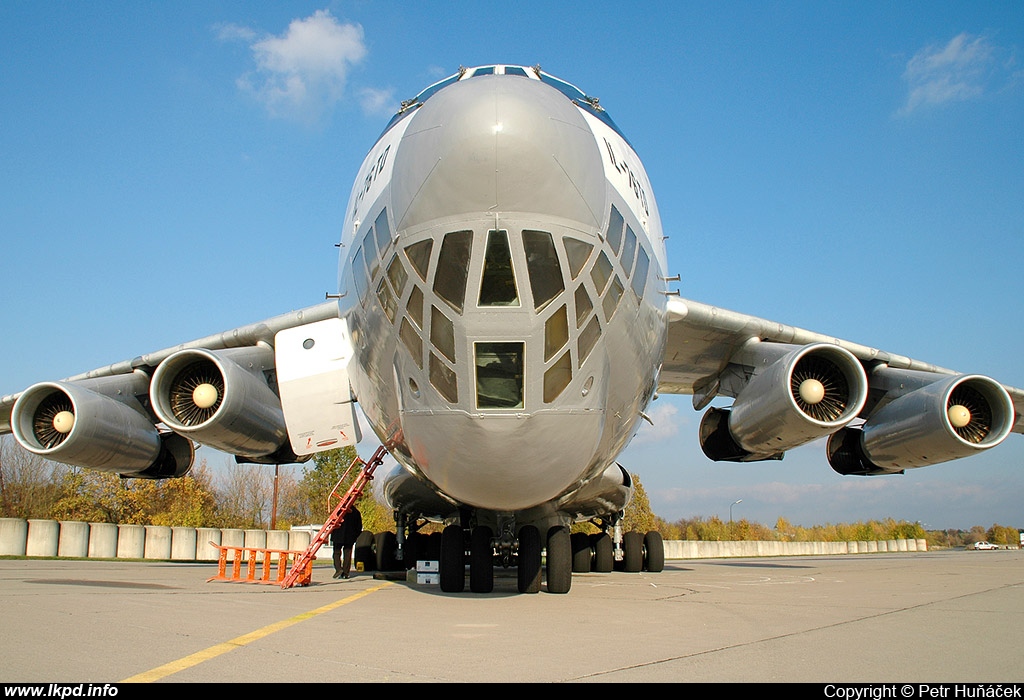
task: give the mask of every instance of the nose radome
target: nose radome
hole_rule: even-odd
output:
[[[497,211],[527,213],[564,218],[590,228],[599,226],[605,203],[603,164],[597,142],[578,109],[564,95],[538,81],[512,76],[483,76],[460,81],[438,92],[420,107],[401,142],[396,155],[391,197],[398,229],[414,228],[443,216]]]

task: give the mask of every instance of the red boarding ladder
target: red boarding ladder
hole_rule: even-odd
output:
[[[318,550],[329,539],[331,531],[341,522],[354,505],[362,493],[366,484],[372,479],[374,470],[381,464],[388,451],[382,444],[367,463],[357,457],[350,465],[334,488],[329,496],[328,502],[338,497],[337,490],[346,480],[353,468],[362,467],[361,472],[344,495],[339,501],[326,521],[312,540],[307,550],[295,559],[293,567],[281,583],[281,589],[288,589],[298,584],[307,586],[310,580],[308,573]],[[308,574],[304,578],[304,571]]]

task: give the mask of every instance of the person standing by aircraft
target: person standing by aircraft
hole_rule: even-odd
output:
[[[338,579],[350,579],[350,573],[353,549],[357,539],[362,530],[362,520],[360,512],[354,505],[331,533],[330,539],[333,550],[333,560],[335,572],[333,578]]]

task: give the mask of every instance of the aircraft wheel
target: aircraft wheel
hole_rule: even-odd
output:
[[[371,572],[376,570],[376,556],[374,552],[374,534],[368,530],[363,530],[358,536],[355,544],[353,560],[356,565],[362,563],[364,572]]]
[[[624,557],[622,570],[630,573],[641,572],[643,565],[643,537],[638,531],[629,531],[623,535],[623,541]]]
[[[591,542],[594,552],[593,572],[606,573],[613,571],[614,563],[612,540],[609,534],[605,533],[599,533],[591,536]]]
[[[440,572],[440,587],[443,592],[463,592],[465,584],[464,538],[461,526],[457,525],[449,525],[442,531],[439,566]]]
[[[541,566],[542,550],[540,534],[537,528],[531,524],[519,529],[518,538],[517,575],[518,579],[518,592],[523,593],[539,593],[541,582]]]
[[[399,566],[396,555],[397,551],[397,538],[395,533],[390,531],[376,533],[374,542],[376,551],[376,567],[378,571],[386,572],[398,570]]]
[[[590,542],[590,537],[585,533],[571,533],[570,540],[572,551],[572,572],[577,573],[588,573],[591,571],[593,555]]]
[[[547,575],[547,589],[549,593],[556,593],[563,594],[569,592],[571,586],[572,572],[572,553],[570,532],[568,527],[558,526],[552,528],[548,531],[546,565]]]
[[[650,572],[661,572],[664,568],[664,544],[663,539],[660,533],[656,531],[649,531],[644,538],[644,569]]]
[[[494,560],[491,540],[492,536],[491,528],[486,526],[478,526],[472,529],[470,548],[470,590],[475,593],[489,593],[493,591],[494,579]]]

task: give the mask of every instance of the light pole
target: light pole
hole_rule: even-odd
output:
[[[730,507],[730,523],[734,522],[733,521],[732,509],[734,505],[736,505],[740,503],[742,503],[742,499],[739,499],[731,504]]]

